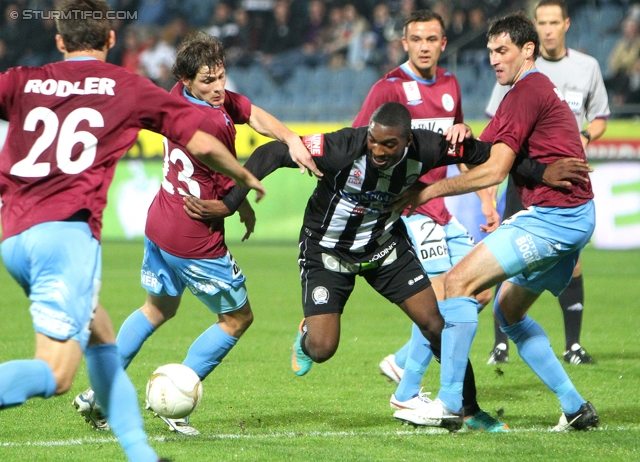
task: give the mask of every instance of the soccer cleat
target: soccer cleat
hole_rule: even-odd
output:
[[[99,405],[95,400],[94,391],[90,388],[89,388],[74,398],[72,404],[80,414],[84,417],[86,422],[92,425],[92,427],[96,430],[108,431],[110,428],[105,416],[103,414]]]
[[[440,427],[445,428],[450,431],[457,431],[462,427],[463,423],[462,415],[448,409],[440,399],[427,403],[419,409],[403,409],[397,410],[394,414],[394,418],[416,426],[421,426]]]
[[[464,419],[464,427],[470,430],[481,431],[494,433],[507,432],[511,431],[507,425],[494,418],[486,412],[481,410],[474,415]]]
[[[400,401],[396,399],[395,394],[392,394],[390,401],[390,405],[392,409],[414,409],[412,410],[420,409],[426,404],[427,404],[433,401],[426,396],[431,392],[423,393],[422,394],[422,390],[417,395],[410,399],[405,401]]]
[[[506,343],[499,343],[490,353],[490,357],[487,363],[489,365],[504,363],[509,363],[508,354],[508,349]]]
[[[580,344],[574,343],[571,347],[571,349],[564,352],[563,356],[566,363],[575,364],[595,364],[594,358],[590,355],[582,348]]]
[[[292,347],[291,358],[291,367],[294,373],[299,376],[305,375],[310,369],[313,363],[312,359],[303,352],[301,345],[301,340],[305,330],[305,320],[304,317],[301,323],[295,340]]]
[[[190,416],[184,418],[176,419],[172,419],[161,416],[157,414],[155,415],[160,418],[169,427],[170,431],[179,433],[184,435],[193,436],[198,435],[201,433],[189,424]]]
[[[386,376],[388,380],[397,383],[399,383],[402,378],[404,373],[404,369],[400,368],[395,361],[395,354],[391,354],[387,356],[379,363],[380,373]]]
[[[552,431],[561,432],[572,430],[588,430],[596,427],[599,423],[599,418],[594,407],[590,402],[585,402],[576,413],[567,415],[563,413],[560,418],[558,425],[552,428]]]

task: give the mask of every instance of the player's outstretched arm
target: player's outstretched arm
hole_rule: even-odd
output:
[[[318,177],[322,177],[323,174],[319,171],[314,161],[312,156],[298,135],[293,132],[280,121],[270,114],[257,106],[252,105],[251,114],[248,123],[254,130],[263,135],[282,142],[288,146],[291,158],[299,167],[302,174],[307,169]]]
[[[222,173],[232,178],[237,185],[257,191],[256,202],[262,199],[267,192],[259,180],[249,171],[240,165],[238,161],[224,145],[214,137],[198,129],[189,142],[187,143],[186,148],[199,160],[214,170]]]
[[[462,194],[475,191],[501,183],[507,177],[516,156],[514,151],[504,143],[496,143],[491,148],[491,154],[487,161],[460,175],[443,179],[431,184],[419,192],[411,188],[396,197],[393,207],[394,212],[402,213],[405,209],[409,209],[409,214],[413,213],[417,207],[435,198]]]

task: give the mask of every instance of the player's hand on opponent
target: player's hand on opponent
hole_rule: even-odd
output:
[[[455,145],[464,141],[465,139],[472,138],[473,134],[471,128],[467,125],[463,123],[459,123],[454,125],[446,130],[443,134],[447,140],[451,145]]]
[[[245,224],[246,231],[244,235],[241,240],[243,242],[248,239],[255,229],[256,219],[255,212],[251,206],[248,200],[245,199],[238,209],[238,211],[240,218],[240,222]]]
[[[500,215],[495,207],[494,203],[487,203],[483,202],[482,205],[481,210],[486,219],[486,224],[480,224],[479,227],[482,232],[487,233],[493,232],[500,224]]]
[[[294,141],[293,139],[289,142],[287,144],[289,148],[289,153],[291,158],[300,168],[301,175],[303,174],[308,170],[310,177],[313,173],[317,178],[321,178],[323,174],[317,167],[311,154],[300,138],[296,135]]]
[[[237,186],[255,190],[256,192],[256,196],[255,203],[259,202],[266,194],[266,190],[262,184],[252,173],[247,170],[243,168],[244,174],[241,178],[233,178]]]
[[[546,166],[543,174],[542,181],[546,186],[556,189],[566,189],[571,188],[574,183],[579,182],[585,183],[590,181],[587,174],[594,171],[585,160],[573,157],[560,159]]]
[[[387,210],[400,214],[407,210],[409,216],[413,215],[417,207],[425,203],[430,199],[428,196],[428,185],[421,182],[417,182],[406,190],[394,198],[391,205]]]
[[[190,217],[197,220],[208,222],[225,218],[232,214],[223,201],[217,200],[203,200],[193,196],[183,196],[184,205],[183,208]]]

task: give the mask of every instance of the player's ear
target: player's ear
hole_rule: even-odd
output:
[[[108,39],[107,44],[107,50],[112,48],[114,47],[116,43],[116,39],[115,32],[114,30],[110,30]]]
[[[66,47],[64,43],[64,41],[61,35],[60,34],[56,34],[55,38],[56,42],[56,46],[59,51],[64,54],[66,51]]]
[[[407,143],[406,147],[407,146],[408,148],[411,144],[413,140],[413,136],[410,132]]]

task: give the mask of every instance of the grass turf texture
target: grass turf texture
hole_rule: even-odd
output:
[[[496,416],[497,411],[515,432],[509,434],[451,433],[402,426],[394,420],[388,403],[395,386],[378,374],[378,362],[406,342],[410,332],[409,322],[397,307],[386,302],[360,279],[343,316],[341,345],[335,357],[325,364],[315,365],[306,377],[296,377],[289,368],[290,349],[301,315],[296,245],[258,245],[249,243],[231,243],[231,248],[245,274],[256,321],[234,349],[204,383],[203,403],[192,417],[192,423],[203,435],[194,438],[169,433],[161,421],[144,411],[145,427],[158,454],[178,461],[197,460],[463,460],[636,460],[640,458],[640,406],[637,395],[640,372],[640,343],[637,301],[640,251],[609,252],[587,249],[582,256],[587,296],[582,343],[599,363],[594,366],[564,365],[581,393],[595,404],[603,424],[599,430],[586,433],[554,434],[547,430],[556,424],[561,412],[557,400],[521,360],[512,346],[509,364],[498,367],[485,365],[493,342],[491,310],[481,312],[479,329],[472,350],[481,407]],[[70,404],[74,396],[89,385],[83,364],[69,394],[48,400],[33,399],[21,407],[0,411],[0,460],[91,461],[117,461],[126,459],[111,433],[91,431]],[[148,341],[128,370],[143,403],[146,380],[158,365],[182,361],[191,342],[216,319],[190,294],[185,296],[177,317]],[[138,282],[143,243],[105,242],[102,300],[117,326],[145,300]],[[33,336],[26,297],[0,264],[0,316],[6,327],[0,337],[0,362],[33,355]],[[546,293],[532,310],[532,316],[544,326],[558,355],[562,353],[564,341],[561,313],[556,300]],[[439,366],[433,361],[424,380],[425,390],[438,391]]]

